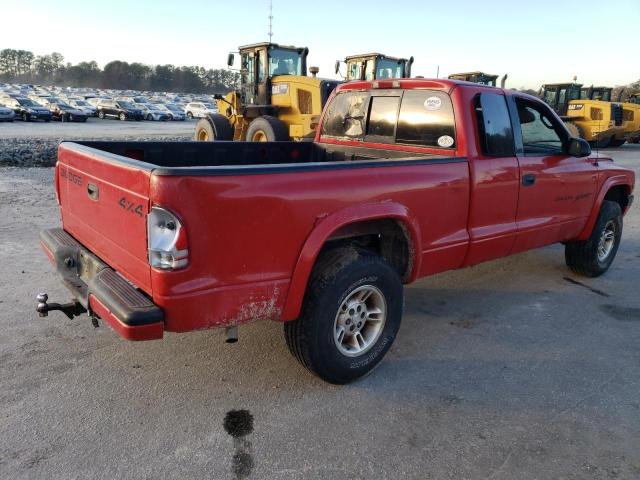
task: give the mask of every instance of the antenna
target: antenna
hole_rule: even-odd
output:
[[[269,40],[270,44],[272,42],[273,32],[272,28],[273,18],[273,2],[274,1],[270,0],[269,5],[269,17],[268,15],[269,23]]]

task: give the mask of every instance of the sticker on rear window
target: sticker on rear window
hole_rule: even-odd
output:
[[[444,136],[440,136],[437,141],[438,145],[446,148],[450,147],[454,144],[454,140],[451,136],[445,135]]]
[[[426,109],[432,111],[439,110],[442,106],[442,101],[439,97],[433,96],[429,97],[425,100],[424,105]]]

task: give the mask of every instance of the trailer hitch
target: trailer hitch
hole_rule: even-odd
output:
[[[36,299],[38,303],[36,310],[40,317],[47,317],[49,312],[52,311],[58,310],[65,314],[69,319],[73,319],[75,317],[87,312],[87,311],[79,302],[75,301],[64,304],[54,303],[47,303],[48,299],[48,295],[45,293],[41,293],[37,295]]]

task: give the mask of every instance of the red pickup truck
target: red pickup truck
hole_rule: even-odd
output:
[[[617,253],[622,231],[622,218],[633,201],[634,173],[605,158],[593,157],[586,141],[572,137],[551,108],[534,97],[498,88],[447,80],[403,79],[341,84],[328,101],[314,142],[251,143],[247,142],[62,142],[54,177],[63,227],[41,232],[41,244],[75,299],[67,305],[49,304],[46,294],[39,295],[39,314],[58,309],[71,316],[86,312],[105,321],[127,340],[161,339],[164,331],[181,332],[214,327],[231,328],[256,319],[283,321],[287,345],[299,362],[326,381],[346,384],[370,371],[390,349],[399,328],[403,307],[403,285],[422,277],[559,242],[565,243],[566,264],[577,273],[596,277],[608,269]]]

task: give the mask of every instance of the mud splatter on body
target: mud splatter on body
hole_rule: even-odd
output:
[[[225,430],[229,435],[233,437],[234,450],[234,454],[232,458],[232,472],[235,479],[244,479],[248,478],[252,471],[254,464],[252,453],[252,444],[247,438],[253,431],[253,417],[248,410],[232,410],[226,413],[223,424]]]

